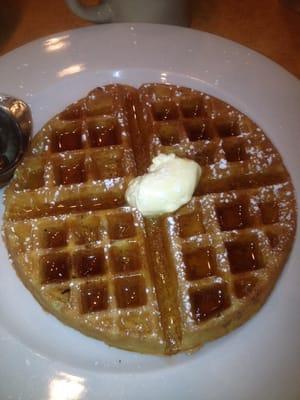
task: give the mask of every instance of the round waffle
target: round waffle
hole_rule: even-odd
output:
[[[115,346],[135,351],[159,354],[170,354],[199,347],[207,341],[223,335],[241,324],[253,315],[267,298],[289,254],[295,233],[296,211],[294,192],[291,180],[278,152],[260,128],[247,117],[231,106],[204,93],[185,88],[161,84],[148,84],[136,89],[123,85],[110,85],[96,89],[49,121],[35,137],[27,154],[6,191],[3,229],[7,247],[18,275],[44,308],[64,322],[85,333]],[[202,175],[192,200],[177,212],[156,218],[143,218],[139,212],[125,204],[124,194],[130,179],[145,172],[154,155],[171,152],[194,160],[202,166]]]

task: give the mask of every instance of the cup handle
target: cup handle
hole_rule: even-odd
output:
[[[82,18],[93,22],[100,23],[107,23],[112,21],[112,10],[107,0],[102,0],[101,4],[93,6],[85,6],[81,4],[79,0],[65,0],[71,10],[78,16]]]

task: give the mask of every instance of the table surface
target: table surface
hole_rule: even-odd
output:
[[[275,61],[300,79],[300,14],[285,5],[283,0],[192,0],[191,6],[192,16],[191,26],[195,29],[210,32],[237,42],[261,53]],[[0,56],[32,40],[62,31],[90,25],[90,23],[74,15],[68,8],[63,0],[51,0],[47,1],[33,0],[7,0],[1,3],[0,16]]]

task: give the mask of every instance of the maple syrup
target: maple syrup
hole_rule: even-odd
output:
[[[62,152],[72,150],[82,149],[82,138],[80,129],[76,129],[76,130],[69,132],[65,132],[57,133],[56,136],[56,149],[58,152]]]
[[[82,313],[89,313],[101,311],[108,309],[108,292],[107,285],[103,283],[88,283],[81,286],[81,303]]]
[[[58,185],[62,184],[63,185],[76,184],[80,183],[85,182],[86,178],[86,175],[83,161],[78,161],[69,164],[65,164],[59,165],[59,166],[56,170],[56,184]]]
[[[163,102],[158,102],[153,104],[152,107],[152,111],[154,119],[157,121],[175,120],[178,119],[179,115],[178,116],[178,111],[175,104],[171,102],[167,101],[161,101]]]
[[[159,137],[160,141],[163,146],[171,146],[180,142],[180,137],[178,127],[175,125],[166,125],[162,124],[159,129]]]
[[[278,205],[273,202],[269,202],[267,203],[263,203],[259,205],[260,211],[261,211],[261,215],[262,223],[266,225],[271,224],[277,223],[279,220],[279,209]]]
[[[118,308],[134,308],[144,306],[147,302],[147,297],[145,289],[145,284],[144,279],[140,276],[131,276],[133,277],[121,278],[117,278],[114,280],[115,288],[115,292]]]
[[[88,250],[78,251],[73,254],[73,258],[76,274],[79,277],[85,277],[97,275],[103,275],[105,272],[105,259],[103,249],[92,249]]]
[[[184,263],[186,268],[185,273],[186,271],[186,276],[189,281],[196,280],[211,276],[215,274],[216,266],[215,256],[213,250],[210,248],[199,248],[191,252],[184,254]]]
[[[83,211],[97,210],[106,209],[110,209],[120,207],[124,205],[125,203],[124,193],[104,192],[98,195],[87,196],[82,199],[80,203],[80,207],[81,207]]]
[[[42,282],[47,284],[56,282],[60,282],[65,281],[70,279],[70,259],[68,253],[60,253],[58,254],[53,254],[45,255],[40,258],[41,273],[42,279],[41,277]]]
[[[67,243],[67,235],[64,227],[58,228],[60,227],[47,227],[42,230],[42,234],[41,243],[43,248],[51,248],[62,247],[66,245]]]
[[[197,291],[190,291],[190,297],[192,309],[193,316],[196,322],[200,322],[204,321],[212,317],[217,315],[224,310],[230,306],[230,300],[226,288],[226,286],[222,284],[218,284],[211,287],[204,288]]]
[[[86,243],[90,243],[95,242],[100,239],[100,233],[99,220],[97,217],[93,216],[85,216],[80,219],[73,227],[73,235],[75,243],[80,245]]]
[[[216,124],[217,131],[219,136],[222,138],[224,137],[224,138],[233,136],[237,136],[240,134],[239,127],[237,123],[237,122],[226,121],[221,120],[223,121],[217,121]]]
[[[88,128],[90,143],[92,147],[100,147],[111,146],[121,144],[121,138],[117,131],[116,122],[112,120],[103,120],[99,121],[89,121]]]
[[[247,160],[248,158],[244,145],[240,143],[233,143],[235,144],[223,142],[223,147],[225,154],[226,160],[230,162],[238,162]]]
[[[242,203],[237,203],[239,204],[225,205],[217,207],[216,211],[221,230],[226,231],[237,229],[241,229],[245,228],[249,226],[248,220],[247,209],[246,205]]]
[[[193,118],[201,116],[204,112],[203,102],[201,97],[194,98],[181,101],[180,106],[182,113],[185,118]]]
[[[120,214],[112,215],[108,216],[108,233],[110,238],[114,240],[118,240],[128,238],[135,236],[135,229],[134,222],[132,214],[127,213],[125,214]]]
[[[115,274],[122,273],[127,273],[140,270],[141,269],[140,252],[138,247],[136,243],[131,243],[124,246],[112,246],[110,252],[112,261],[113,271]]]
[[[239,240],[239,241],[225,243],[227,251],[231,272],[235,274],[238,273],[250,271],[262,268],[261,257],[260,257],[256,242],[253,240],[248,239],[243,241]]]
[[[178,224],[179,230],[179,236],[184,238],[200,234],[205,233],[205,229],[202,222],[202,217],[199,212],[194,212],[190,214],[185,214],[181,215],[176,218]]]
[[[188,137],[191,142],[193,142],[201,140],[211,140],[212,138],[210,130],[208,124],[206,123],[202,120],[192,120],[184,122],[184,126]]]

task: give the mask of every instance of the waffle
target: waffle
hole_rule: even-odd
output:
[[[290,252],[295,233],[296,211],[294,192],[291,180],[278,152],[260,128],[246,116],[222,101],[191,89],[161,84],[147,84],[137,89],[124,85],[110,85],[94,90],[49,121],[35,137],[28,152],[5,193],[4,236],[13,263],[20,278],[45,309],[52,313],[62,321],[87,334],[114,346],[135,351],[157,354],[171,354],[200,347],[206,342],[225,334],[249,319],[266,300]],[[192,200],[176,212],[153,218],[143,218],[139,211],[126,205],[124,195],[129,181],[135,176],[144,173],[154,157],[160,153],[172,153],[195,160],[202,167],[202,175]]]

